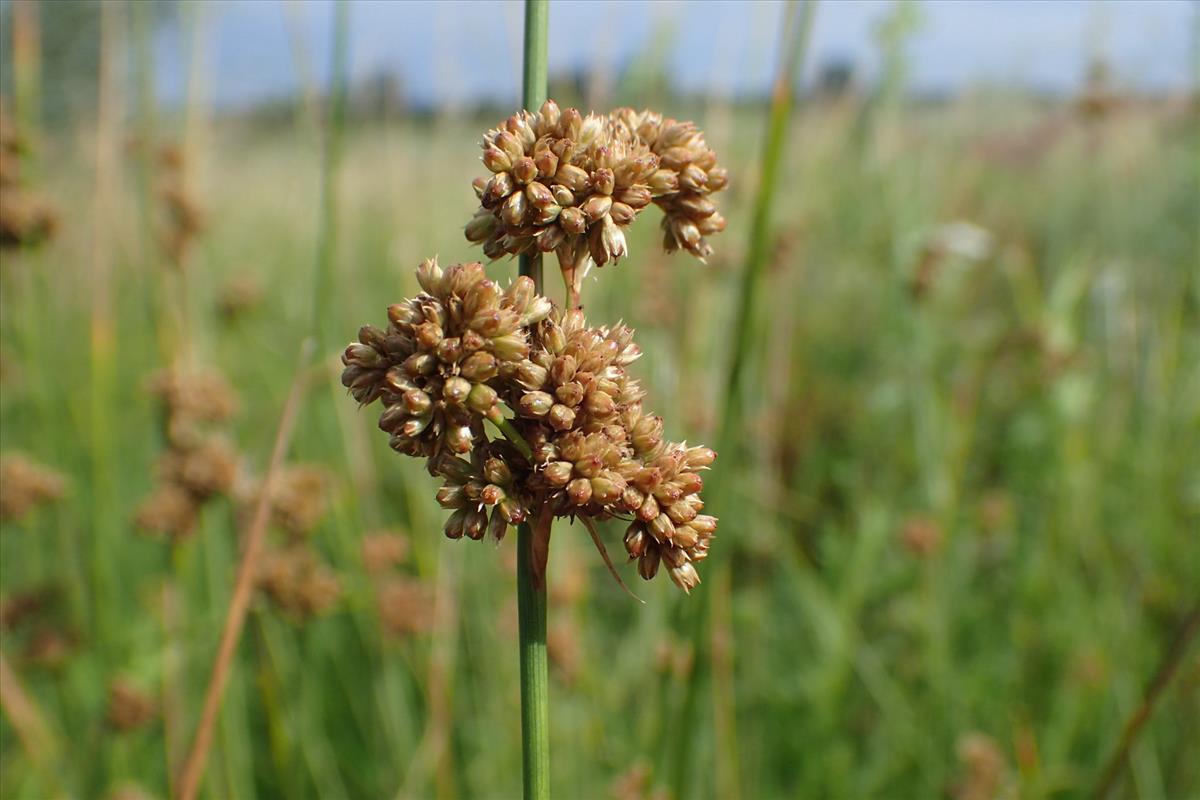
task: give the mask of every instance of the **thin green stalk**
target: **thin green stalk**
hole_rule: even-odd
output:
[[[317,353],[324,355],[324,350],[334,339],[338,328],[328,301],[333,296],[334,280],[334,262],[337,240],[337,174],[341,158],[346,109],[346,87],[348,67],[349,0],[339,0],[335,7],[330,86],[328,96],[329,112],[324,133],[321,179],[321,202],[316,270],[312,308],[311,330],[317,339]]]
[[[769,119],[763,143],[760,178],[753,208],[748,254],[738,296],[734,328],[734,345],[727,375],[725,404],[717,440],[718,451],[736,457],[736,438],[742,427],[745,372],[755,345],[756,302],[772,247],[771,229],[772,207],[780,175],[793,103],[793,84],[804,62],[816,8],[816,0],[788,3],[781,29],[781,58],[773,85]],[[705,665],[711,666],[714,721],[714,764],[720,798],[737,798],[740,794],[734,682],[731,568],[728,558],[721,558],[714,565],[711,590],[698,608],[687,610],[698,672],[689,682],[684,699],[679,730],[695,730]],[[689,797],[696,748],[687,746],[682,736],[671,757],[671,785],[675,797]],[[723,484],[713,486],[717,508],[723,507]]]
[[[517,567],[524,792],[524,800],[546,800],[549,796],[549,713],[546,635],[547,601],[545,576],[538,574],[534,567],[535,551],[535,533],[529,522],[518,526],[518,560]],[[545,100],[547,92],[547,56],[548,0],[526,0],[523,72],[523,102],[526,109],[537,110]],[[543,276],[540,256],[521,256],[519,263],[519,274],[533,278],[538,293],[542,291]]]

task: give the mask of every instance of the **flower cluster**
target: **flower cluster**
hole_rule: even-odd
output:
[[[520,111],[484,135],[482,160],[492,177],[475,179],[474,187],[482,205],[465,228],[467,240],[481,244],[487,257],[555,252],[572,298],[577,298],[582,281],[592,266],[602,266],[627,254],[626,230],[651,202],[663,209],[664,248],[670,253],[682,247],[701,260],[713,252],[705,237],[723,231],[725,223],[709,196],[725,187],[728,177],[694,123],[665,119],[655,112],[621,108],[606,116],[582,114],[574,108],[561,109],[549,99],[536,114]]]
[[[157,485],[137,510],[136,525],[143,530],[176,538],[184,537],[193,532],[204,504],[216,496],[231,492],[238,475],[238,453],[228,438],[211,429],[228,421],[236,409],[236,399],[224,380],[216,373],[187,372],[173,368],[156,375],[150,383],[150,391],[160,399],[163,411],[168,448],[160,457],[156,466]]]
[[[46,201],[28,187],[27,176],[23,174],[22,161],[29,144],[17,129],[14,121],[0,103],[0,248],[16,248],[36,245],[53,236],[58,226],[58,215]]]
[[[364,327],[343,354],[343,383],[362,405],[378,400],[383,407],[379,422],[396,451],[426,458],[429,472],[444,479],[436,500],[451,513],[444,530],[449,538],[502,539],[508,526],[547,515],[598,520],[618,517],[631,520],[624,543],[644,579],[652,579],[664,562],[671,579],[687,592],[700,580],[693,564],[705,558],[717,519],[701,514],[701,472],[716,459],[713,450],[664,441],[662,419],[643,409],[644,391],[626,370],[641,354],[625,325],[590,327],[579,309],[564,312],[534,292],[531,280],[521,277],[503,291],[475,262],[442,269],[434,260],[423,262],[416,272],[424,293],[389,308],[389,328]],[[487,439],[483,421],[493,422],[508,438]]]

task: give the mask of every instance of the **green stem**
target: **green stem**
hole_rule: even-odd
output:
[[[536,576],[533,562],[535,533],[528,522],[517,527],[518,563],[517,567],[524,792],[524,800],[547,800],[549,796],[549,725],[548,668],[546,642],[546,621],[547,603],[545,575]],[[523,103],[526,109],[536,111],[547,98],[547,58],[548,0],[525,0]],[[542,265],[540,256],[520,256],[519,274],[533,278],[537,292],[542,292]]]
[[[338,197],[337,174],[341,159],[342,143],[346,112],[346,87],[348,67],[349,0],[339,0],[335,7],[329,94],[329,113],[324,134],[321,175],[321,202],[318,241],[318,251],[312,308],[312,332],[317,337],[319,353],[333,340],[338,327],[329,302],[334,290],[334,276],[337,239],[337,215]]]
[[[793,103],[794,83],[803,64],[817,4],[816,0],[788,3],[780,31],[782,56],[774,79],[768,123],[762,148],[760,181],[753,205],[749,250],[737,300],[732,357],[727,373],[725,406],[717,439],[717,450],[736,459],[737,441],[742,425],[745,376],[748,360],[756,348],[754,342],[755,306],[772,245],[771,213],[784,155]],[[714,719],[717,795],[723,798],[740,797],[734,682],[731,566],[728,558],[719,558],[714,565],[710,591],[702,604],[685,611],[695,654],[697,673],[687,685],[678,730],[696,730],[705,668],[711,668]],[[690,779],[697,772],[692,763],[696,751],[680,741],[671,754],[671,783],[674,797],[691,797]],[[724,508],[724,484],[712,485],[715,508]]]

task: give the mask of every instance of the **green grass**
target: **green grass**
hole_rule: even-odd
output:
[[[715,798],[713,688],[733,691],[742,797],[941,797],[967,775],[956,748],[973,731],[992,737],[1003,756],[1009,797],[1086,797],[1200,583],[1200,306],[1196,118],[1138,105],[1091,127],[1069,115],[1036,161],[1000,162],[979,152],[984,139],[1018,135],[1064,113],[996,98],[966,98],[944,109],[893,109],[874,114],[863,131],[856,106],[809,107],[793,120],[774,216],[777,235],[753,332],[742,446],[718,459],[722,523],[712,554],[731,569],[733,687],[703,684],[696,727],[674,729],[689,680],[686,601],[664,579],[633,587],[648,603],[636,605],[608,578],[583,529],[561,526],[552,543],[549,623],[578,647],[574,672],[551,664],[552,796],[605,798],[617,777],[644,763],[650,788],[667,785],[679,746],[694,753],[693,796]],[[4,631],[0,644],[57,738],[49,771],[34,769],[7,716],[0,717],[0,797],[43,798],[58,780],[76,797],[102,797],[129,779],[160,797],[168,794],[163,721],[121,736],[104,727],[105,683],[118,674],[160,694],[171,647],[179,648],[183,737],[190,740],[235,572],[235,518],[224,500],[209,507],[197,536],[177,549],[135,533],[130,522],[162,443],[144,379],[163,365],[155,309],[163,265],[146,256],[132,156],[109,203],[116,356],[108,395],[96,398],[89,343],[93,151],[86,135],[48,139],[41,172],[64,217],[60,238],[37,253],[3,254],[1,441],[69,475],[71,495],[0,534],[0,582],[5,595],[51,580],[64,590],[52,619],[78,642],[64,667],[44,671],[22,659],[30,631]],[[208,797],[517,797],[522,780],[513,536],[500,547],[444,540],[430,477],[386,448],[386,439],[340,390],[318,383],[308,392],[292,448],[293,460],[325,464],[336,477],[331,511],[313,539],[341,576],[344,595],[333,613],[299,627],[257,601],[239,651],[201,794]],[[309,334],[321,191],[319,147],[310,135],[219,124],[198,168],[198,196],[210,216],[187,277],[198,360],[225,372],[242,397],[234,429],[249,470],[262,474],[300,340]],[[765,110],[665,108],[705,125],[736,181],[724,199],[731,221],[709,266],[659,254],[652,225],[634,231],[627,262],[602,269],[587,291],[589,316],[634,324],[646,355],[635,367],[675,438],[714,440]],[[343,142],[327,313],[348,324],[343,340],[416,288],[411,269],[429,254],[450,262],[477,257],[460,235],[475,203],[468,181],[478,172],[476,138],[488,121],[446,118],[347,128]],[[1175,800],[1200,794],[1200,663],[1194,646],[1134,750],[1118,796]],[[357,545],[361,533],[381,525],[403,526],[413,541],[407,571],[436,586],[435,630],[400,641],[384,638]],[[982,262],[948,257],[919,299],[910,288],[932,230],[965,219],[990,230],[996,246]],[[264,302],[244,319],[224,323],[210,310],[219,285],[244,273],[261,281]],[[108,410],[111,470],[103,497],[94,482],[92,403]],[[904,548],[900,531],[917,514],[941,528],[941,546],[925,558]],[[168,575],[181,590],[180,633],[167,637],[159,595]],[[617,552],[621,527],[601,530]],[[514,276],[516,263],[502,262],[492,274]]]

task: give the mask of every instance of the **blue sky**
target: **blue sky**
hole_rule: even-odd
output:
[[[1119,84],[1140,89],[1175,89],[1194,84],[1198,5],[1184,0],[926,0],[917,4],[922,21],[907,50],[914,88],[953,91],[984,82],[1068,91],[1080,85],[1089,54],[1097,49],[1107,55]],[[672,81],[681,88],[733,94],[764,91],[774,62],[782,3],[769,0],[659,0],[655,2],[551,0],[550,60],[552,72],[613,69],[659,40]],[[520,2],[350,0],[350,59],[352,79],[383,72],[399,74],[411,102],[465,104],[484,99],[511,103],[518,97],[521,8]],[[217,0],[188,7],[201,24],[202,57],[217,104],[240,105],[296,92],[299,82],[294,43],[300,42],[304,61],[319,82],[327,77],[334,2],[330,0]],[[879,66],[872,30],[892,4],[887,0],[824,0],[817,8],[810,65],[836,58],[852,61],[869,78]],[[178,27],[164,31],[158,43],[161,88],[168,100],[181,97],[187,46]]]

